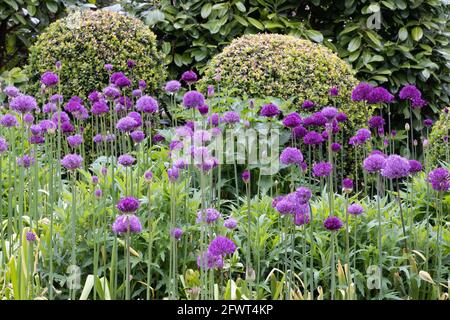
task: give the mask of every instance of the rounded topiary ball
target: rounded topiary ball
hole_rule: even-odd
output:
[[[248,98],[259,98],[272,97],[284,99],[294,99],[290,109],[282,112],[302,111],[301,105],[306,99],[314,102],[316,106],[304,113],[312,113],[327,105],[333,105],[338,106],[340,111],[347,114],[349,120],[344,124],[345,141],[355,134],[356,129],[366,127],[366,112],[362,104],[356,103],[351,100],[351,92],[358,83],[349,65],[325,46],[291,36],[275,34],[255,34],[243,36],[233,41],[211,60],[199,85],[201,90],[205,91],[207,85],[215,84],[217,79],[220,90],[229,96]],[[351,173],[355,163],[348,157],[347,167]],[[338,87],[338,96],[329,95],[330,88]],[[368,118],[371,112],[366,109]],[[353,153],[346,153],[351,158]]]
[[[439,165],[439,161],[444,161],[442,162],[450,161],[449,148],[449,141],[448,141],[450,133],[450,114],[444,110],[441,113],[439,118],[434,124],[428,140],[429,140],[427,154],[427,160],[428,164],[432,167]]]
[[[104,68],[104,64],[111,64],[114,72],[126,70],[127,75],[136,81],[142,79],[146,81],[150,92],[160,87],[164,81],[166,75],[163,62],[163,55],[157,50],[156,37],[152,31],[139,20],[117,13],[104,10],[92,11],[74,11],[66,17],[51,24],[38,38],[36,42],[30,49],[27,71],[31,80],[31,92],[38,93],[40,75],[47,70],[55,70],[55,63],[60,60],[63,66],[59,72],[62,94],[67,98],[74,95],[85,97],[93,90],[100,90],[108,81],[110,73]],[[130,59],[136,63],[132,69],[128,68],[127,63]]]

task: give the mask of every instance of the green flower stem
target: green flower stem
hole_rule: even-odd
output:
[[[379,297],[380,301],[383,297],[383,266],[382,239],[382,225],[381,204],[380,206],[381,198],[381,177],[379,173],[377,175],[377,207],[378,229],[378,255],[379,253],[378,261],[379,267],[378,265],[379,280],[380,286]]]
[[[335,231],[332,231],[331,234],[331,261],[330,265],[331,271],[331,300],[334,300],[335,290],[335,265]]]
[[[403,211],[402,206],[400,192],[400,188],[398,179],[396,179],[397,193],[397,199],[399,207],[400,215],[402,226],[403,234],[405,239],[404,240],[404,247],[405,251],[408,251],[407,237],[406,232],[405,224],[403,215]]]
[[[149,236],[148,241],[147,248],[148,252],[147,271],[147,285],[146,296],[147,300],[151,300],[151,280],[152,270],[151,265],[152,261],[153,245],[153,240],[154,234],[152,228],[152,222],[151,201],[151,183],[149,183],[148,190],[148,211],[147,224]]]

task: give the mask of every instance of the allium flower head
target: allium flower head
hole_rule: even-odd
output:
[[[62,160],[61,161],[61,165],[65,167],[66,169],[71,170],[75,170],[81,167],[82,163],[83,163],[83,159],[80,155],[76,154],[69,154],[65,156],[64,156]]]
[[[367,141],[371,139],[371,134],[370,130],[369,130],[365,128],[360,128],[362,129],[357,130],[356,136],[355,136],[358,142],[358,143],[363,144]]]
[[[132,68],[136,66],[136,62],[134,60],[130,59],[129,60],[128,58],[127,63],[128,68],[132,69]]]
[[[302,108],[306,110],[313,108],[315,106],[314,102],[313,102],[310,100],[305,100],[302,105]]]
[[[433,120],[429,119],[425,119],[423,122],[423,123],[425,127],[431,127],[433,124]]]
[[[25,168],[28,168],[35,163],[35,159],[33,156],[29,155],[25,155],[22,157],[18,157],[17,159],[17,163],[20,167],[21,166]]]
[[[339,88],[335,86],[335,87],[330,88],[329,91],[329,95],[332,96],[338,96],[339,94]]]
[[[74,134],[76,135],[69,136],[67,137],[67,141],[70,147],[75,148],[81,145],[83,141],[83,139],[82,135],[78,134]]]
[[[125,215],[120,215],[116,217],[116,219],[113,224],[112,227],[113,232],[117,234],[123,234],[128,232],[133,233],[140,233],[142,230],[142,226],[139,219],[136,215],[132,214],[123,214]]]
[[[171,236],[177,240],[180,240],[181,239],[183,234],[183,230],[179,228],[175,228],[171,230]]]
[[[353,189],[353,180],[349,178],[344,178],[342,181],[342,187],[345,192],[351,192]]]
[[[100,189],[96,189],[94,192],[94,196],[97,198],[101,198],[103,194],[102,190]]]
[[[108,86],[103,89],[103,93],[107,98],[114,99],[119,97],[121,93],[120,94],[120,90],[113,86]]]
[[[2,137],[0,137],[0,154],[5,153],[3,152],[7,151],[8,147],[8,143],[7,143],[6,139],[5,139]]]
[[[332,171],[332,164],[328,162],[319,162],[313,166],[313,172],[314,176],[321,177],[325,177],[330,175]]]
[[[101,100],[94,102],[93,107],[92,105],[91,111],[93,115],[98,115],[105,114],[109,112],[109,108],[107,103],[105,101]]]
[[[310,215],[305,213],[296,213],[294,216],[294,224],[297,226],[301,226],[309,223],[310,221]],[[309,210],[309,206],[307,205],[302,205],[305,207]]]
[[[119,164],[126,167],[133,165],[136,160],[134,157],[128,154],[124,154],[124,155],[119,156],[118,161]]]
[[[325,116],[323,116],[321,112],[317,112],[308,117],[303,120],[303,124],[305,127],[314,126],[322,127],[326,125],[329,121],[328,120]]]
[[[414,109],[420,109],[427,105],[427,101],[421,98],[414,98],[411,102],[411,107]]]
[[[145,172],[144,177],[147,182],[149,182],[153,179],[153,175],[152,171],[149,170]]]
[[[201,115],[207,115],[209,111],[209,106],[205,104],[204,105],[198,106],[197,109]]]
[[[157,100],[150,96],[146,95],[141,97],[136,101],[136,110],[140,112],[149,113],[154,113],[158,111],[158,104]]]
[[[340,112],[336,117],[337,122],[340,123],[344,122],[348,120],[348,118],[346,114],[342,112]]]
[[[120,88],[127,87],[131,86],[131,81],[128,77],[124,76],[123,76],[116,78],[114,84],[118,87]]]
[[[136,130],[132,132],[131,131],[130,135],[132,139],[135,143],[139,143],[143,141],[145,138],[145,133],[143,131],[139,130]]]
[[[405,177],[409,174],[410,166],[408,159],[402,157],[397,155],[390,155],[385,161],[383,167],[381,171],[382,176],[386,177],[390,179],[396,179],[400,178]]]
[[[233,111],[227,111],[229,112],[225,112],[222,118],[222,120],[224,123],[231,124],[237,123],[240,121],[240,117],[238,113]]]
[[[191,84],[195,83],[198,79],[198,77],[196,73],[194,71],[190,70],[184,72],[181,77],[181,80],[186,82],[187,84]]]
[[[237,226],[237,221],[235,219],[230,217],[229,219],[228,217],[228,219],[224,221],[224,225],[226,228],[231,230],[236,228]]]
[[[272,103],[268,103],[270,104],[263,105],[260,112],[260,115],[266,117],[274,117],[280,114],[280,112],[279,107]]]
[[[116,127],[119,130],[123,132],[129,132],[133,130],[138,126],[138,122],[133,118],[129,116],[125,116],[127,117],[122,118],[117,122]]]
[[[282,215],[290,214],[294,212],[296,205],[295,201],[292,201],[292,198],[285,196],[284,197],[277,199],[277,202],[274,198],[274,202],[276,202],[275,206],[276,210]]]
[[[399,98],[403,100],[409,100],[411,101],[418,98],[421,98],[421,93],[417,88],[417,87],[411,84],[407,84],[409,85],[405,85],[400,91],[399,94]]]
[[[282,151],[282,152],[280,156],[280,162],[283,164],[287,165],[291,164],[295,164],[299,165],[303,160],[303,156],[300,150],[296,148],[288,147]]]
[[[11,98],[14,97],[18,96],[20,93],[19,89],[14,86],[8,85],[3,90],[3,91],[7,96]]]
[[[298,187],[295,193],[300,204],[304,204],[308,202],[311,198],[312,197],[312,193],[310,189],[306,187]]]
[[[119,200],[116,206],[117,209],[123,213],[133,213],[137,211],[140,205],[139,200],[133,197],[124,197]]]
[[[302,119],[298,113],[294,112],[292,113],[291,113],[284,118],[282,122],[284,126],[288,127],[289,128],[293,128],[298,126],[301,125],[302,121]]]
[[[320,134],[315,131],[309,131],[303,138],[303,142],[307,145],[317,145],[321,144],[324,140],[321,134]]]
[[[361,82],[353,89],[352,94],[351,96],[353,101],[367,101],[370,93],[372,91],[373,87],[373,86],[368,83],[362,82]]]
[[[421,163],[419,161],[415,160],[409,160],[410,167],[409,172],[410,174],[414,174],[419,172],[422,171],[423,168]]]
[[[221,236],[217,236],[216,238],[212,240],[208,247],[208,252],[214,256],[224,256],[233,254],[236,249],[236,246],[233,241],[225,237]]]
[[[372,89],[367,98],[367,102],[370,104],[389,103],[393,102],[394,98],[394,97],[389,91],[382,87],[377,87]]]
[[[113,65],[111,64],[105,64],[104,67],[105,70],[110,71],[113,69]]]
[[[374,116],[369,119],[368,124],[370,128],[379,128],[384,126],[385,122],[385,120],[380,116]]]
[[[219,124],[220,118],[219,114],[215,113],[214,113],[210,115],[207,120],[208,124],[210,124],[212,126],[217,126]]]
[[[243,183],[248,183],[250,180],[250,171],[248,170],[244,170],[244,172],[242,174],[242,180],[245,182]]]
[[[27,231],[26,234],[26,239],[28,242],[32,242],[36,241],[37,238],[35,233],[31,231]]]
[[[28,124],[30,124],[34,122],[34,116],[32,114],[28,113],[23,116],[23,121]]]
[[[308,130],[301,125],[297,126],[292,129],[292,137],[296,140],[300,138],[303,138],[308,132]]]
[[[179,169],[175,167],[174,167],[167,169],[168,177],[168,178],[170,182],[174,182],[178,180],[179,176]]]
[[[331,231],[335,231],[339,230],[342,226],[343,224],[341,220],[338,217],[334,216],[330,216],[324,220],[324,226],[327,230]]]
[[[202,105],[205,103],[205,99],[203,95],[200,92],[193,90],[186,92],[183,97],[183,105],[187,108],[197,108],[197,107]]]
[[[18,95],[11,100],[10,104],[10,108],[20,113],[27,113],[32,111],[37,108],[37,103],[33,96],[26,95]]]
[[[357,204],[351,204],[347,209],[349,214],[355,215],[359,215],[363,213],[364,211],[364,209],[361,205]]]
[[[214,91],[214,86],[212,85],[208,85],[207,90],[207,96],[209,97],[213,97],[215,92]]]
[[[196,221],[197,223],[204,222],[208,224],[210,224],[214,222],[219,219],[221,215],[220,212],[213,208],[208,208],[204,210],[204,214],[201,210],[197,212],[197,217]]]
[[[431,171],[428,175],[428,182],[431,183],[433,189],[439,192],[445,192],[449,190],[450,188],[450,172],[445,168],[441,167]]]
[[[41,80],[40,78],[41,83],[48,87],[51,87],[57,84],[59,80],[58,75],[50,71],[47,71],[41,75]]]
[[[367,157],[363,162],[363,169],[370,173],[374,173],[378,172],[383,168],[385,161],[385,157],[379,154],[372,154]]]
[[[334,107],[325,107],[321,110],[321,114],[330,121],[331,120],[332,120],[337,116],[338,112],[338,110]]]
[[[181,87],[181,83],[179,81],[175,80],[170,80],[172,81],[167,82],[165,86],[165,91],[169,93],[175,93],[179,91]]]
[[[331,149],[333,152],[337,152],[341,150],[341,145],[338,143],[335,142],[331,144]]]
[[[57,111],[57,105],[55,103],[51,102],[47,103],[43,106],[42,112],[43,110],[43,113],[53,113]]]
[[[223,267],[223,260],[222,256],[216,256],[207,251],[207,252],[202,253],[201,255],[197,257],[197,266],[202,269],[206,270],[207,269],[215,269],[213,268],[222,269]]]

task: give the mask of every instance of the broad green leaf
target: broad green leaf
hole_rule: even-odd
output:
[[[235,4],[238,10],[242,12],[246,12],[246,8],[244,4],[243,3],[239,1],[240,2],[236,2]]]
[[[212,6],[211,3],[207,3],[203,5],[201,11],[201,17],[205,19],[206,18],[210,15],[212,10]]]
[[[262,31],[264,31],[264,25],[259,21],[253,18],[249,17],[247,17],[248,20],[253,26]]]
[[[421,27],[417,26],[413,28],[411,32],[411,37],[412,35],[413,40],[418,41],[423,37],[423,31]]]
[[[347,49],[349,52],[353,52],[357,50],[360,47],[361,43],[361,37],[358,36],[358,37],[353,38],[349,43]]]
[[[91,274],[87,276],[86,281],[81,294],[80,296],[80,300],[87,300],[92,289],[94,285],[94,276]]]
[[[161,11],[157,9],[156,10],[152,10],[148,12],[148,13],[145,17],[145,23],[150,26],[152,26],[158,23],[159,22],[164,21],[165,17],[164,13]]]
[[[408,31],[407,31],[406,27],[402,27],[401,29],[400,27],[398,34],[399,40],[403,41],[407,39],[408,35]]]
[[[4,0],[6,3],[16,11],[19,9],[17,2],[14,0]]]
[[[162,52],[167,55],[170,53],[171,47],[171,43],[169,42],[163,42],[162,47]]]
[[[376,46],[381,47],[381,41],[379,40],[379,36],[377,35],[372,31],[367,30],[366,33],[366,34],[369,38]]]
[[[58,9],[58,5],[54,2],[46,2],[46,5],[49,11],[53,13],[56,13]]]
[[[248,26],[248,24],[247,20],[246,20],[243,18],[237,15],[235,15],[232,17],[242,25],[246,27]]]
[[[368,8],[368,12],[373,13],[378,12],[380,11],[380,7],[378,3],[373,3],[371,4],[370,4]]]
[[[321,42],[323,41],[323,35],[319,31],[313,30],[306,30],[305,33],[308,37],[309,38],[316,42],[322,43]]]

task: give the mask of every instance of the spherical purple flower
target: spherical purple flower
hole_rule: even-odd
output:
[[[174,167],[167,169],[168,177],[168,178],[170,182],[174,182],[178,180],[179,176],[179,169],[175,167]]]
[[[145,95],[138,99],[136,103],[136,110],[140,112],[149,113],[154,113],[158,111],[158,104],[157,100],[150,96]]]
[[[240,117],[238,113],[233,111],[229,111],[223,114],[222,120],[224,123],[231,124],[237,123],[240,121]]]
[[[280,162],[283,164],[287,165],[291,164],[295,164],[299,165],[303,160],[303,156],[300,150],[296,148],[288,147],[282,151],[282,152],[280,156]]]
[[[53,103],[62,103],[63,101],[63,96],[59,94],[53,94],[50,98],[50,102]]]
[[[370,154],[363,162],[363,169],[370,173],[374,173],[378,172],[383,168],[385,160],[385,157],[379,154]]]
[[[329,176],[332,171],[332,164],[327,162],[319,162],[313,166],[313,172],[314,176],[321,177]]]
[[[93,103],[99,101],[101,98],[101,93],[96,90],[92,91],[88,96],[88,100],[89,100]]]
[[[105,101],[101,100],[94,102],[93,107],[92,105],[91,111],[93,115],[98,115],[105,114],[109,112],[109,108],[107,103]]]
[[[231,254],[233,254],[236,249],[236,246],[233,241],[225,237],[221,236],[217,236],[216,238],[212,240],[208,247],[208,252],[213,255],[216,256],[223,256]]]
[[[115,79],[115,82],[113,82],[117,87],[121,88],[123,87],[127,87],[131,86],[131,81],[128,77],[124,76],[122,76]]]
[[[324,140],[321,134],[320,134],[315,131],[309,131],[303,138],[303,140],[306,145],[317,145],[321,144]]]
[[[35,233],[31,231],[27,231],[26,234],[26,239],[28,242],[32,242],[36,241],[37,238]]]
[[[45,104],[42,109],[43,113],[53,113],[57,111],[57,105],[54,103],[50,102],[46,104]]]
[[[64,133],[69,133],[74,132],[75,129],[73,125],[68,121],[67,122],[63,122],[61,125],[61,131]]]
[[[2,137],[0,137],[0,154],[5,153],[3,152],[7,151],[8,147],[8,143],[7,143],[6,139],[5,139]]]
[[[310,215],[308,214],[299,212],[294,215],[294,224],[297,226],[301,226],[309,223],[310,221]],[[304,207],[308,208],[309,211],[309,206],[307,205],[301,205]]]
[[[281,215],[290,214],[295,210],[296,204],[296,203],[290,200],[292,199],[286,196],[277,200],[275,206],[276,209]]]
[[[110,72],[113,68],[113,65],[111,64],[105,64],[104,67],[104,69]]]
[[[342,226],[343,224],[341,220],[337,217],[335,216],[331,216],[327,218],[326,218],[323,223],[325,228],[330,231],[335,231],[339,230]]]
[[[197,263],[198,267],[205,270],[208,269],[212,269],[216,268],[221,269],[223,268],[223,260],[222,256],[217,256],[213,255],[207,251],[207,252],[202,253],[201,255],[197,257]]]
[[[385,122],[385,120],[380,116],[374,116],[369,119],[368,124],[370,128],[379,128],[384,126]]]
[[[138,126],[138,122],[133,118],[129,116],[125,116],[127,117],[122,118],[117,122],[116,127],[119,130],[123,132],[129,132],[133,130]]]
[[[181,239],[183,234],[183,230],[179,228],[175,228],[171,230],[171,236],[177,240],[180,240]]]
[[[43,136],[39,135],[33,135],[28,138],[28,142],[31,144],[35,144],[35,145],[39,144],[43,144],[45,142],[45,138]]]
[[[237,226],[237,221],[233,218],[229,217],[231,218],[228,218],[228,219],[224,221],[224,226],[228,229],[232,230],[236,228]]]
[[[119,200],[116,206],[117,209],[123,213],[133,213],[137,211],[140,205],[139,200],[133,197],[124,197]]]
[[[415,160],[409,160],[410,167],[409,172],[410,174],[414,174],[419,172],[422,171],[423,168],[421,163],[419,161]]]
[[[313,108],[315,105],[313,101],[309,100],[305,100],[302,105],[302,108],[306,110]]]
[[[133,165],[136,160],[134,157],[128,154],[124,154],[124,155],[119,156],[118,161],[119,164],[126,167]]]
[[[7,96],[11,98],[14,97],[18,96],[20,93],[19,89],[14,86],[8,85],[10,86],[6,86],[3,91]]]
[[[351,96],[353,101],[367,101],[370,93],[372,91],[373,87],[373,86],[368,83],[362,82],[361,82],[353,89],[352,94]]]
[[[83,141],[83,139],[82,135],[78,134],[74,134],[76,135],[69,136],[67,137],[67,141],[70,147],[75,148],[81,145]]]
[[[144,132],[140,131],[141,130],[132,131],[130,135],[132,139],[135,143],[139,143],[141,142],[145,139],[145,135]]]
[[[340,112],[336,117],[337,122],[340,123],[344,122],[348,120],[348,118],[346,114],[342,112]]]
[[[335,142],[336,143],[332,143],[331,146],[331,150],[334,152],[339,152],[341,150],[341,146],[340,144]]]
[[[75,96],[71,98],[65,106],[64,109],[66,112],[71,113],[76,112],[80,110],[82,106],[81,102],[78,98],[78,97]]]
[[[214,86],[212,85],[208,85],[207,90],[207,96],[209,97],[213,97],[215,92],[214,91]]]
[[[102,134],[97,134],[93,137],[93,141],[96,143],[100,143],[104,141],[104,138]]]
[[[138,85],[141,90],[144,90],[147,86],[147,85],[146,81],[141,79],[141,80],[138,81]]]
[[[411,102],[411,107],[414,109],[420,109],[426,105],[427,103],[427,101],[421,98],[414,98]]]
[[[152,171],[149,170],[145,172],[144,177],[147,182],[149,182],[153,179],[153,175]]]
[[[193,90],[185,93],[183,97],[183,105],[187,108],[196,108],[199,106],[203,105],[205,102],[204,96],[200,92]]]
[[[120,90],[113,86],[108,86],[103,89],[103,94],[107,97],[111,99],[114,99],[120,96]]]
[[[351,192],[353,189],[353,180],[349,178],[344,178],[342,181],[342,187],[344,192]]]
[[[56,125],[53,121],[46,119],[44,119],[39,122],[39,126],[41,127],[41,131],[43,132],[50,133],[55,131],[56,129]]]
[[[94,196],[97,198],[101,198],[103,194],[102,190],[100,189],[96,189],[94,192]]]
[[[284,126],[289,127],[287,128],[292,128],[296,127],[300,125],[302,121],[302,119],[298,113],[294,112],[292,113],[291,113],[284,118],[282,122]]]
[[[367,128],[363,128],[358,130],[357,129],[356,138],[358,142],[358,143],[362,144],[371,139],[371,134],[370,130],[366,129]]]
[[[433,124],[433,120],[429,119],[425,119],[423,122],[423,123],[425,127],[431,127]]]
[[[304,204],[308,202],[310,199],[312,195],[312,193],[310,189],[305,187],[298,187],[295,193],[298,200],[300,204]]]
[[[212,126],[217,126],[219,124],[220,118],[219,114],[215,113],[212,114],[208,117],[207,122]]]
[[[284,199],[284,196],[280,195],[281,196],[276,196],[272,201],[271,205],[273,206],[271,207],[276,209],[277,205],[280,201]]]
[[[22,157],[18,157],[17,159],[17,163],[20,167],[21,166],[25,168],[28,168],[35,163],[35,158],[29,155],[25,155]]]
[[[23,121],[28,124],[30,124],[34,122],[34,116],[32,114],[28,113],[23,116]]]
[[[381,171],[382,176],[386,177],[390,179],[396,179],[400,178],[405,177],[409,174],[410,166],[408,159],[402,157],[397,155],[390,155],[385,161],[383,167]]]
[[[219,219],[221,215],[220,212],[213,208],[208,208],[204,210],[206,212],[202,213],[202,211],[200,211],[197,212],[197,217],[196,221],[197,223],[204,222],[210,224],[214,222]]]
[[[394,97],[389,91],[382,87],[377,87],[372,89],[370,93],[368,94],[367,101],[369,104],[390,103],[394,100]]]
[[[136,66],[136,62],[134,60],[130,59],[128,59],[127,62],[127,67],[131,69],[135,67]]]
[[[209,111],[209,106],[205,104],[205,105],[198,106],[197,108],[198,110],[201,115],[207,115]]]
[[[74,154],[69,154],[65,156],[62,158],[61,163],[66,169],[71,170],[75,170],[81,167],[83,160],[83,159],[80,155]]]
[[[411,84],[407,84],[409,85],[405,85],[400,91],[399,94],[399,98],[403,100],[409,100],[411,101],[418,98],[421,98],[421,93],[417,88],[417,87]]]
[[[116,217],[116,219],[113,224],[112,227],[113,232],[117,234],[123,234],[128,232],[133,233],[138,233],[142,231],[142,226],[139,219],[136,215],[132,214],[123,214],[125,215],[120,215]]]
[[[338,114],[338,110],[334,107],[324,107],[321,111],[321,113],[324,117],[328,119],[328,121],[333,120]]]
[[[320,127],[325,126],[328,122],[327,118],[324,117],[321,112],[317,112],[308,117],[303,120],[303,125],[306,127],[314,126],[318,126]]]
[[[58,75],[50,71],[47,71],[41,75],[41,80],[40,78],[41,83],[48,87],[51,87],[57,84],[59,80]]]
[[[332,96],[338,96],[339,94],[339,88],[337,87],[333,87],[329,89],[329,95]]]
[[[186,82],[187,84],[191,84],[195,83],[198,79],[198,77],[196,73],[194,71],[190,70],[184,72],[181,77],[181,80]]]
[[[32,111],[37,108],[37,103],[33,96],[26,95],[18,95],[11,100],[10,104],[10,108],[20,113],[27,113]]]
[[[160,135],[162,134],[156,133],[152,138],[152,142],[157,143],[165,140],[164,136]]]
[[[244,170],[244,172],[242,174],[242,180],[245,182],[243,183],[248,183],[250,180],[250,171],[248,170]]]
[[[270,104],[263,105],[260,112],[260,115],[266,117],[274,117],[280,114],[280,112],[279,107],[272,103],[268,103]]]
[[[165,91],[169,93],[175,93],[179,91],[181,87],[181,83],[179,81],[175,80],[170,80],[172,81],[167,82],[165,86]]]
[[[351,204],[347,209],[349,214],[355,215],[359,215],[363,213],[364,211],[364,209],[361,205],[357,204]]]
[[[450,172],[445,168],[441,167],[431,171],[428,175],[428,182],[431,183],[433,189],[439,192],[445,192],[449,190],[450,188]]]
[[[301,125],[297,126],[292,129],[292,137],[297,140],[297,139],[302,138],[308,133],[308,130]]]

